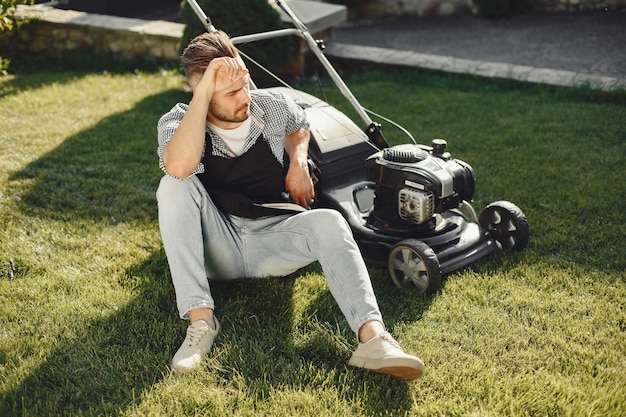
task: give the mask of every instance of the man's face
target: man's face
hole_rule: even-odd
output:
[[[230,79],[225,72],[218,72],[220,90],[213,93],[209,105],[207,118],[210,122],[223,129],[231,129],[236,127],[249,117],[249,109],[251,100],[249,92],[249,75],[247,74],[235,79]],[[189,83],[195,93],[203,74],[195,74],[189,78]]]
[[[246,120],[249,116],[250,99],[249,88],[249,76],[247,75],[237,80],[227,89],[213,94],[212,98],[209,105],[209,120],[221,128],[220,124],[215,121],[225,124],[238,124]]]

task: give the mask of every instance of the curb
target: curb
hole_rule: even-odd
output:
[[[384,64],[410,66],[453,73],[478,75],[483,77],[511,79],[519,81],[559,86],[578,86],[587,85],[593,88],[608,91],[626,88],[626,79],[594,75],[562,70],[558,70],[493,62],[480,61],[401,50],[346,44],[333,42],[325,50],[325,55],[332,57],[366,61]]]

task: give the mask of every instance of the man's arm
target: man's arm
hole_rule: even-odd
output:
[[[186,113],[176,131],[163,150],[163,164],[169,175],[180,178],[185,178],[192,174],[201,160],[204,147],[206,126],[209,104],[214,93],[224,90],[248,73],[242,61],[235,58],[223,57],[212,60],[203,74],[190,77],[189,82],[193,92],[193,97]]]
[[[310,138],[310,134],[308,130],[302,128],[286,136],[284,140],[284,147],[290,159],[290,163],[286,177],[286,189],[290,195],[291,201],[305,208],[311,205],[311,203],[315,196],[314,187],[309,171],[308,164],[308,147]]]
[[[206,120],[208,108],[208,101],[199,97],[194,94],[187,111],[177,129],[163,151],[163,164],[168,174],[178,178],[186,178],[195,170],[201,159],[204,146]]]

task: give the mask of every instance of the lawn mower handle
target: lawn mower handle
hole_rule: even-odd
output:
[[[217,31],[217,30],[212,24],[211,20],[204,12],[197,3],[196,0],[187,0],[187,1],[194,12],[198,17],[204,26],[207,31],[211,33]]]
[[[263,40],[271,38],[293,35],[298,36],[304,40],[309,48],[316,56],[322,64],[336,86],[352,106],[363,121],[367,126],[365,132],[369,139],[380,149],[389,147],[389,145],[381,132],[379,124],[374,123],[344,82],[323,53],[319,45],[311,35],[305,24],[301,21],[284,1],[280,0],[275,0],[275,2],[293,22],[295,28],[277,30],[254,34],[233,37],[231,40],[235,45],[245,43]],[[213,25],[209,17],[204,13],[195,0],[186,0],[203,24],[208,32],[213,32],[217,30]]]

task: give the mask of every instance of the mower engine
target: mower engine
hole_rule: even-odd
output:
[[[407,144],[390,147],[376,153],[367,159],[366,163],[368,179],[376,183],[376,189],[373,214],[377,219],[390,224],[422,224],[433,218],[434,214],[458,207],[464,201],[471,202],[475,189],[475,176],[471,166],[462,161],[451,158],[449,153],[445,151],[446,141],[436,138],[430,146]]]

